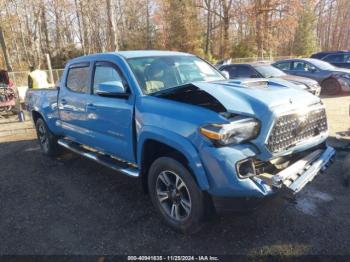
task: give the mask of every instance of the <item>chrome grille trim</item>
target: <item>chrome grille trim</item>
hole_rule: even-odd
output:
[[[286,150],[310,138],[316,137],[321,134],[326,133],[328,129],[325,108],[321,105],[317,105],[304,110],[289,112],[281,115],[277,117],[273,127],[268,138],[267,143],[267,147],[271,153],[278,153]]]

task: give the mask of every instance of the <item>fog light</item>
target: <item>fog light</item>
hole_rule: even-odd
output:
[[[256,175],[256,172],[254,163],[252,159],[247,159],[240,161],[236,164],[236,168],[238,176],[242,178],[246,178],[251,177]]]

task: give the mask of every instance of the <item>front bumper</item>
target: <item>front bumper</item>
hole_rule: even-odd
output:
[[[253,179],[261,179],[268,183],[272,187],[279,189],[284,188],[292,193],[296,193],[300,191],[307,183],[313,180],[315,176],[319,174],[319,172],[325,170],[328,166],[335,154],[334,148],[327,146],[325,150],[319,149],[313,151],[304,157],[300,159],[288,167],[284,169],[278,173],[274,175],[268,174],[263,174],[259,177],[254,177]]]
[[[264,173],[248,178],[240,178],[237,173],[236,164],[241,160],[249,158],[254,158],[256,154],[253,147],[246,145],[226,148],[207,148],[202,151],[201,157],[207,173],[210,187],[208,193],[214,198],[265,198],[278,192],[286,190],[293,194],[298,192],[320,172],[327,168],[335,154],[335,150],[331,147],[327,146],[310,151],[300,159],[291,164],[287,167],[274,174]]]

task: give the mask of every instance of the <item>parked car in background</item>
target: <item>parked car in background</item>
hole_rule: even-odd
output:
[[[321,88],[317,81],[312,79],[298,76],[290,75],[287,74],[271,65],[270,63],[264,62],[256,62],[252,63],[240,64],[235,64],[223,65],[218,69],[223,72],[227,72],[230,79],[245,78],[273,78],[286,80],[293,83],[297,88],[308,91],[313,94],[319,96],[320,94]]]
[[[267,78],[263,81],[250,79],[249,83],[235,83],[231,80],[226,80],[221,73],[208,63],[193,55],[178,52],[156,51],[124,51],[120,52],[92,55],[76,58],[67,63],[58,89],[27,90],[26,104],[36,126],[39,143],[44,154],[51,156],[59,155],[61,146],[119,172],[139,179],[157,211],[167,224],[179,231],[190,233],[197,231],[213,209],[237,209],[237,199],[261,199],[280,193],[296,194],[331,162],[336,150],[326,144],[328,130],[325,108],[319,98],[309,93],[271,82]]]
[[[322,93],[332,95],[341,93],[342,91],[349,92],[350,90],[350,70],[348,69],[335,67],[327,62],[312,58],[307,58],[303,59],[293,59],[281,60],[274,63],[272,65],[288,74],[311,78],[314,79],[321,85],[322,89],[321,88]]]
[[[232,59],[228,58],[229,59],[223,59],[218,61],[214,66],[217,68],[219,68],[224,65],[230,64],[232,63]]]
[[[314,58],[322,60],[334,65],[335,66],[343,68],[349,68],[350,70],[350,51],[330,51],[326,52],[320,52],[312,55],[311,58]]]

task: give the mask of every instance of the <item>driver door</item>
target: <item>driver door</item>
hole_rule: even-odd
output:
[[[128,162],[135,162],[135,159],[133,149],[133,124],[134,100],[128,87],[128,85],[118,66],[110,62],[95,62],[92,77],[92,88],[90,97],[87,106],[87,116],[89,120],[89,129],[94,134],[94,138],[90,143],[91,146],[104,152],[108,153]],[[124,97],[110,97],[97,95],[96,92],[98,84],[106,82],[112,82],[115,81],[122,81],[126,93]]]

